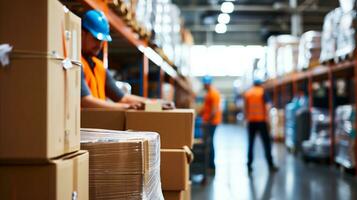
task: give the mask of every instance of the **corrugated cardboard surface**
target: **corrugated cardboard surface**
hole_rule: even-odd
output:
[[[81,140],[82,148],[89,150],[90,156],[90,199],[102,200],[115,199],[148,199],[163,200],[160,177],[160,141],[158,133],[148,132],[137,132],[117,131],[98,129],[81,129]]]
[[[21,59],[13,60],[8,68],[0,68],[0,162],[7,162],[9,159],[15,162],[32,160],[30,161],[47,162],[48,159],[60,156],[80,149],[80,68],[76,67],[64,71],[60,61],[44,59]]]
[[[33,165],[0,165],[0,200],[28,200],[32,199],[41,200],[71,200],[73,195],[77,195],[77,200],[88,200],[88,153],[85,151],[80,151],[51,161],[47,164]]]
[[[161,175],[162,189],[168,191],[173,191],[184,190],[188,189],[189,175],[189,169],[188,156],[186,151],[182,149],[161,149]]]
[[[81,127],[84,128],[98,128],[103,129],[118,130],[122,131],[125,130],[125,111],[119,111],[104,109],[82,109],[81,112]]]
[[[169,149],[182,148],[183,146],[187,146],[192,147],[193,143],[194,114],[194,110],[188,109],[176,109],[174,110],[158,112],[134,111],[126,111],[126,129],[138,131],[152,131],[160,133],[161,143],[161,147]]]
[[[134,199],[138,199],[142,198],[143,192],[145,173],[145,144],[143,140],[131,140],[133,141],[113,142],[82,143],[81,148],[89,151],[90,155],[90,170],[89,174],[90,200],[104,200],[113,197],[120,199],[124,199],[130,197]]]

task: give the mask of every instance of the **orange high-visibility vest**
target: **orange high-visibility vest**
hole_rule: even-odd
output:
[[[212,87],[211,87],[207,93],[204,100],[203,110],[203,114],[202,117],[204,122],[209,123],[213,125],[217,125],[221,123],[222,119],[222,113],[220,107],[220,96],[219,91]],[[216,112],[212,119],[210,119],[212,111],[215,107],[216,111]]]
[[[264,88],[255,86],[249,90],[245,93],[245,102],[246,118],[248,122],[266,122],[267,118],[266,113],[266,103],[264,99]]]
[[[91,95],[97,98],[104,100],[106,99],[105,89],[106,75],[106,69],[105,69],[102,61],[95,57],[92,57],[92,59],[95,64],[93,71],[90,67],[87,61],[82,57],[81,60],[83,65],[83,69],[86,82],[91,92]]]

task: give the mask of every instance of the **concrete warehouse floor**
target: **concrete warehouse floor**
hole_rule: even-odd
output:
[[[192,190],[192,200],[236,200],[234,199],[251,200],[260,199],[265,200],[271,199],[278,200],[286,200],[331,199],[346,200],[353,199],[357,199],[357,179],[351,175],[341,173],[333,166],[329,166],[325,164],[310,163],[306,164],[299,158],[287,153],[284,144],[273,144],[273,155],[276,162],[280,169],[278,173],[269,175],[263,152],[263,148],[259,137],[257,138],[255,149],[254,171],[251,177],[248,176],[246,167],[247,135],[245,130],[242,126],[230,125],[221,125],[217,130],[214,140],[216,147],[216,175],[210,179],[207,186],[203,187],[198,184],[194,184]]]

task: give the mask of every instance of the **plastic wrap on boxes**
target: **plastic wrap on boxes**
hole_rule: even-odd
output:
[[[271,133],[274,139],[280,139],[284,138],[284,110],[282,109],[272,108],[270,111],[269,116],[270,114],[270,123]]]
[[[336,154],[335,158],[336,162],[347,168],[351,168],[355,167],[355,140],[356,134],[354,125],[355,119],[355,107],[351,105],[347,105],[343,106],[339,106],[336,110],[335,119],[335,125],[336,147]]]
[[[292,101],[292,102],[286,105],[285,112],[285,142],[287,147],[292,148],[292,149],[297,147],[297,123],[296,114],[299,109],[303,108],[308,106],[308,101],[306,97],[295,97]]]
[[[345,56],[353,53],[356,47],[356,33],[355,29],[357,28],[357,13],[356,9],[346,13],[343,13],[340,20],[338,30],[337,41],[337,45],[336,56],[344,58],[344,55]]]
[[[320,62],[324,62],[329,61],[334,59],[336,55],[338,29],[340,20],[343,12],[341,8],[336,8],[330,12],[326,15],[324,21],[322,34],[321,39],[321,47]]]
[[[311,158],[320,159],[328,159],[330,154],[330,147],[331,147],[329,130],[330,118],[329,113],[327,109],[313,108],[311,116],[312,117],[311,132],[309,140],[303,142],[302,147],[304,155]]]
[[[298,68],[299,71],[302,71],[311,67],[315,67],[315,66],[319,65],[319,59],[321,51],[321,32],[313,31],[308,31],[301,36],[299,47],[299,51]]]
[[[133,199],[156,200],[163,200],[160,177],[160,138],[157,133],[149,132],[130,132],[93,129],[81,129],[81,148],[89,151],[90,155],[90,173],[89,177],[90,181],[90,199],[102,200],[119,199]]]
[[[268,40],[267,63],[267,67],[266,65],[267,70],[268,78],[273,78],[277,76],[281,76],[288,73],[295,71],[297,66],[298,60],[298,52],[299,38],[289,35],[280,35],[278,36],[271,36]]]

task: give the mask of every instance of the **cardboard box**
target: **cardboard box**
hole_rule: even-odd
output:
[[[190,181],[189,180],[188,189],[184,191],[184,200],[191,200],[192,186],[192,182]]]
[[[165,199],[166,200],[191,200],[191,194],[192,184],[191,180],[188,184],[188,188],[186,190],[172,191],[163,191],[163,192]]]
[[[10,64],[4,67],[0,65],[0,162],[32,162],[46,162],[50,159],[69,153],[74,152],[80,149],[79,139],[80,117],[80,81],[81,77],[80,66],[64,66],[62,61],[66,53],[71,59],[79,60],[81,49],[81,20],[72,13],[65,11],[63,5],[57,1],[41,0],[35,3],[28,1],[15,0],[10,3],[0,1],[0,26],[5,28],[0,29],[0,43],[7,43],[13,46],[13,50],[10,54]]]
[[[51,53],[64,57],[64,43],[67,43],[67,55],[70,59],[79,61],[81,53],[81,22],[80,18],[69,12],[65,13],[63,5],[57,0],[38,0],[34,3],[30,1],[14,0],[10,4],[5,1],[0,1],[0,27],[7,27],[0,29],[0,44],[9,44],[14,47],[14,52],[25,52],[38,54]]]
[[[188,186],[189,180],[189,168],[190,152],[184,149],[161,149],[161,178],[162,186],[163,190],[171,191],[184,190],[188,189],[189,185]]]
[[[82,109],[81,112],[81,127],[84,128],[96,128],[103,129],[118,130],[122,131],[125,130],[125,111],[119,111],[104,109]]]
[[[159,167],[160,163],[159,144],[159,135],[156,133],[137,133],[118,131],[87,129],[82,129],[81,132],[82,137],[81,148],[89,151],[90,155],[90,171],[89,176],[90,184],[90,199],[102,200],[111,199],[143,199],[144,196],[148,199],[155,199],[162,200],[162,196]]]
[[[185,197],[184,191],[163,191],[164,199],[167,200],[184,200],[184,195]]]
[[[174,149],[178,149],[187,146],[192,147],[193,143],[194,117],[195,117],[194,110],[188,109],[177,109],[173,110],[157,112],[135,111],[126,111],[126,129],[138,131],[152,131],[156,132],[160,134],[161,142],[161,148]]]
[[[6,68],[0,68],[0,162],[26,162],[31,160],[31,162],[47,162],[47,160],[53,158],[69,153],[74,152],[80,149],[80,74],[80,67],[74,67],[67,70],[63,69],[60,61],[48,59],[18,59],[12,61],[11,65]]]
[[[31,199],[42,200],[69,200],[73,199],[82,200],[88,200],[88,153],[85,151],[80,151],[75,153],[56,159],[50,161],[46,164],[34,165],[0,165],[0,199],[5,200],[27,200]]]

